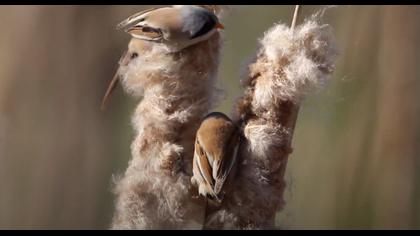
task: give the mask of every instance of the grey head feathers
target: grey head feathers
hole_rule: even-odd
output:
[[[206,34],[215,28],[218,21],[217,17],[213,13],[206,9],[201,7],[195,6],[186,6],[181,8],[181,16],[184,23],[183,27],[183,31],[189,32],[190,40],[196,38]]]

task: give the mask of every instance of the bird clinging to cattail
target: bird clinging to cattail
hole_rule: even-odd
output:
[[[134,38],[129,45],[129,51],[124,54],[120,61],[120,66],[127,67],[130,62],[135,59],[141,54],[146,53],[156,46],[162,49],[167,53],[176,53],[188,47],[209,39],[219,29],[224,29],[224,27],[214,13],[205,8],[192,5],[177,5],[170,7],[154,8],[137,13],[131,16],[119,24],[116,29],[123,29]],[[102,108],[103,110],[111,94],[117,85],[122,71],[120,67],[110,84],[102,102]]]
[[[238,161],[237,153],[240,137],[237,127],[224,113],[214,112],[206,116],[200,126],[197,132],[195,144],[195,149],[193,163],[193,176],[191,180],[194,185],[198,186],[199,194],[217,202],[215,203],[221,203],[224,193],[228,188],[234,178],[236,168]]]
[[[238,151],[241,159],[241,165],[235,178],[235,185],[224,199],[221,207],[207,215],[205,229],[272,229],[276,227],[276,218],[278,211],[284,208],[284,193],[286,185],[285,176],[288,157],[291,151],[291,142],[299,105],[311,90],[322,87],[334,71],[336,61],[337,50],[332,29],[329,25],[321,23],[321,14],[316,14],[294,28],[284,24],[276,24],[266,32],[260,40],[259,47],[251,64],[247,65],[247,77],[244,81],[245,95],[238,100],[238,108],[235,115],[237,119],[241,119],[241,126],[243,130],[243,140]],[[296,23],[297,8],[294,21]]]

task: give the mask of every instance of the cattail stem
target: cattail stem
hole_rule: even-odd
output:
[[[290,117],[290,129],[289,144],[288,146],[290,147],[292,142],[294,131],[296,124],[300,108],[300,104],[296,104],[292,110]],[[301,12],[301,8],[302,8],[300,5],[296,5],[295,8],[293,17],[291,25],[291,30],[294,30],[297,23],[297,21],[299,17],[299,13]]]
[[[296,25],[296,21],[297,22],[300,11],[300,7],[301,9],[300,5],[296,5],[295,8],[295,9],[291,25],[291,28],[293,31]]]

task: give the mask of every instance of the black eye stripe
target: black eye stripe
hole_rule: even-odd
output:
[[[196,32],[189,38],[193,39],[201,36],[204,35],[212,30],[216,25],[217,24],[215,20],[210,19],[206,21],[205,22],[202,26],[199,31]]]

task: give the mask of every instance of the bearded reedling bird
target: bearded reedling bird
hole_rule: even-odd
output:
[[[214,13],[202,7],[191,5],[176,5],[171,7],[154,8],[136,14],[121,23],[116,27],[119,29],[123,29],[135,38],[162,43],[166,45],[171,52],[179,51],[187,47],[208,39],[209,37],[219,29],[223,29],[224,28]]]
[[[164,46],[169,53],[175,53],[203,41],[207,40],[220,29],[224,29],[224,27],[214,13],[203,7],[191,5],[176,5],[169,7],[153,8],[134,14],[119,24],[116,29],[122,29],[136,39],[150,43],[148,49],[154,45]],[[120,66],[126,66],[139,55],[144,52],[138,48],[139,43],[133,43],[129,49],[129,51],[124,54],[120,60]],[[120,73],[120,68],[111,82],[103,99],[101,109],[105,109],[105,106],[111,94],[118,84]],[[144,47],[144,42],[140,48]]]
[[[206,116],[198,129],[196,137],[195,148],[193,163],[193,175],[191,182],[198,187],[199,194],[218,204],[222,203],[223,196],[228,189],[229,185],[234,177],[236,168],[238,161],[237,153],[240,136],[236,126],[224,113],[214,112]]]

